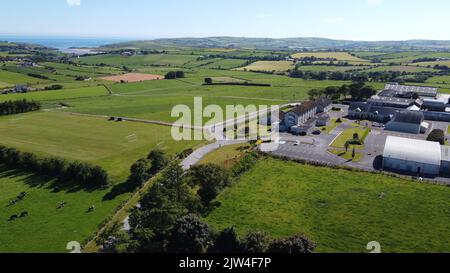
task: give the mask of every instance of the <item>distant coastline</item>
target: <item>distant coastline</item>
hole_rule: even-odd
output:
[[[53,48],[65,53],[75,53],[73,54],[85,53],[90,50],[94,48],[109,44],[124,42],[129,41],[129,39],[121,38],[111,38],[81,37],[68,37],[46,36],[33,36],[11,35],[0,35],[0,41],[4,41],[20,43],[26,43],[40,45],[51,48]]]

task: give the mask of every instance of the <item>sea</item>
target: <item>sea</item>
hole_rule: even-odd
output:
[[[57,49],[62,52],[67,53],[79,53],[84,51],[76,48],[94,48],[110,44],[125,42],[129,41],[131,39],[121,38],[111,38],[81,37],[66,37],[58,36],[60,37],[52,36],[29,36],[7,35],[0,35],[0,41],[6,41],[20,43],[26,43],[35,44]]]

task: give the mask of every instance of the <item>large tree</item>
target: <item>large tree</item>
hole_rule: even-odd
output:
[[[299,235],[297,235],[292,237],[283,239],[276,240],[271,243],[268,250],[269,253],[312,253],[315,248],[315,244],[306,237]]]
[[[168,252],[173,253],[201,253],[205,252],[209,245],[211,241],[211,233],[209,228],[207,224],[203,222],[200,218],[193,214],[189,214],[178,219],[175,223],[170,235],[169,239],[168,248]]]

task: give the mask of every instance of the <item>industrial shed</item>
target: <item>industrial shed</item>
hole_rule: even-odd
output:
[[[414,134],[425,133],[427,127],[424,123],[424,113],[417,111],[399,111],[395,113],[393,120],[386,124],[386,130],[407,133]]]
[[[413,139],[388,136],[387,138],[383,156],[383,169],[388,169],[411,173],[416,173],[420,175],[439,175],[441,170],[441,147],[439,143]]]

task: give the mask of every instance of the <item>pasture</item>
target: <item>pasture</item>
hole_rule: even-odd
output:
[[[375,240],[381,243],[383,252],[450,252],[450,238],[447,233],[450,228],[450,208],[447,201],[450,197],[450,187],[425,184],[380,175],[310,166],[268,158],[260,161],[252,170],[245,174],[230,188],[225,190],[217,199],[221,205],[205,218],[215,228],[235,227],[241,235],[253,230],[264,231],[275,237],[290,236],[294,234],[304,234],[317,243],[317,252],[351,252],[360,253],[367,252],[366,247],[367,243]]]
[[[139,82],[151,80],[160,80],[164,79],[164,76],[159,75],[155,75],[139,73],[127,73],[127,74],[111,76],[103,77],[101,79],[109,81],[118,82],[129,82],[131,83],[135,82]]]
[[[48,102],[52,101],[55,102],[59,102],[65,100],[77,98],[87,98],[91,99],[95,97],[107,96],[108,94],[107,90],[102,86],[95,86],[93,87],[88,87],[71,89],[67,89],[52,91],[45,91],[24,93],[14,94],[6,94],[0,95],[0,102],[10,100],[19,100],[23,99],[39,101],[44,102]]]

